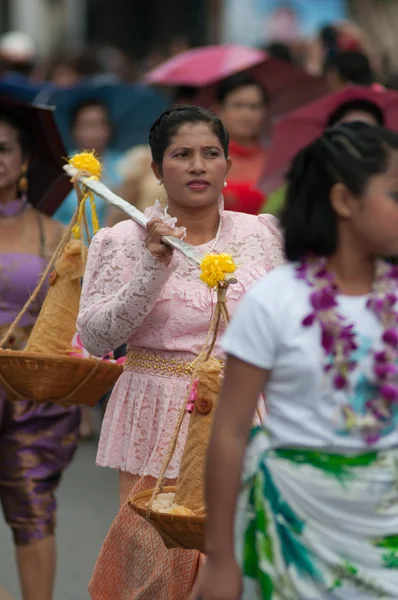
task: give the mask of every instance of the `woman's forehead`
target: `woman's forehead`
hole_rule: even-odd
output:
[[[213,131],[210,123],[202,122],[197,122],[193,123],[185,123],[180,126],[170,140],[170,147],[177,146],[191,147],[200,146],[220,146],[220,142],[217,136]]]
[[[18,132],[16,128],[11,124],[6,121],[2,121],[0,118],[0,135],[2,139],[7,138],[7,139],[11,138],[15,138],[18,137]]]

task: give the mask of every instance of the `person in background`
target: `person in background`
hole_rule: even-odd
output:
[[[327,121],[326,128],[343,123],[356,122],[362,122],[371,125],[385,125],[385,118],[383,112],[380,107],[371,101],[363,99],[358,99],[343,103],[333,112],[329,116]],[[284,205],[286,187],[282,186],[270,195],[267,202],[263,207],[262,212],[278,216]]]
[[[109,149],[109,145],[112,135],[112,127],[108,110],[106,106],[98,100],[90,99],[77,105],[72,116],[72,133],[76,151],[93,150],[100,159],[103,166],[103,174],[101,178],[104,184],[111,188],[115,188],[121,181],[117,169],[117,165],[122,155]],[[77,199],[75,191],[71,191],[54,215],[64,226],[69,224],[75,212],[77,205]],[[90,407],[83,406],[82,411],[82,418],[80,434],[83,439],[90,439],[95,435],[94,412]],[[108,213],[108,205],[105,200],[96,196],[95,201],[100,227],[104,227],[107,223]],[[88,221],[90,236],[94,234],[90,217]]]
[[[257,215],[264,201],[264,195],[256,186],[263,171],[267,153],[263,143],[262,136],[265,131],[267,112],[268,96],[266,91],[257,80],[248,74],[240,73],[225,79],[219,85],[216,98],[216,112],[223,121],[230,135],[230,157],[232,161],[232,167],[228,179],[228,185],[224,191],[225,205],[227,209]]]
[[[13,73],[26,76],[30,76],[33,70],[37,56],[37,50],[35,41],[26,33],[18,31],[11,31],[0,37],[0,74],[6,74]]]
[[[324,67],[324,73],[327,79],[330,92],[338,91],[348,83],[365,86],[372,86],[375,82],[376,76],[369,59],[367,55],[360,51],[341,51],[332,54],[326,59]]]
[[[55,404],[36,404],[30,400],[10,401],[4,388],[0,386],[0,498],[4,515],[13,535],[23,600],[51,600],[54,585],[56,562],[55,532],[56,522],[56,503],[55,492],[64,470],[73,458],[77,443],[80,418],[79,407],[63,408]],[[0,103],[0,340],[5,336],[11,324],[25,305],[64,233],[61,224],[39,212],[29,204],[29,165],[35,157],[34,126],[28,130],[14,117],[12,108],[4,109]],[[45,298],[47,292],[42,290],[4,345],[13,350],[23,350]],[[48,168],[35,162],[34,169]]]
[[[286,43],[276,41],[269,44],[264,47],[264,51],[268,53],[269,56],[276,59],[286,61],[284,62],[295,63],[292,51]]]
[[[92,77],[100,74],[102,70],[99,62],[95,56],[87,50],[84,54],[74,53],[56,57],[48,66],[47,78],[55,85],[60,88],[67,88],[72,87],[78,84],[84,79],[88,77]]]
[[[85,150],[93,150],[102,163],[103,167],[103,172],[101,179],[107,187],[114,188],[121,183],[117,168],[118,163],[122,154],[109,148],[112,136],[112,124],[107,106],[99,100],[88,99],[76,106],[71,118],[72,135],[75,147],[71,154]],[[65,225],[69,224],[77,205],[77,197],[73,190],[67,197],[55,214],[55,217]],[[101,228],[105,226],[108,214],[108,204],[103,199],[96,197],[97,212]],[[91,228],[89,233],[93,233]]]
[[[124,155],[119,163],[118,168],[118,172],[123,181],[122,185],[116,190],[119,195],[142,212],[154,204],[158,200],[164,207],[167,202],[167,195],[164,187],[159,185],[154,175],[151,167],[152,159],[150,147],[146,145],[137,145]],[[111,227],[117,223],[129,218],[126,213],[115,207],[111,207],[108,215],[107,225]]]

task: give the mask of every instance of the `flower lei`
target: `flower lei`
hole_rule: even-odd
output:
[[[373,289],[367,302],[367,308],[372,311],[383,327],[382,339],[383,349],[373,353],[373,374],[377,391],[376,396],[367,402],[365,416],[358,416],[348,404],[343,408],[347,429],[359,429],[368,444],[376,443],[380,437],[382,429],[391,422],[394,407],[398,406],[398,313],[397,308],[398,268],[383,261],[377,261],[376,274]],[[328,273],[326,259],[309,259],[299,264],[296,271],[298,278],[304,280],[313,290],[310,297],[312,312],[302,321],[303,327],[311,327],[316,320],[321,326],[321,342],[326,356],[332,356],[332,363],[325,365],[325,371],[332,372],[335,390],[349,390],[349,373],[357,366],[352,354],[358,347],[352,324],[348,324],[336,310],[338,290],[330,273]]]

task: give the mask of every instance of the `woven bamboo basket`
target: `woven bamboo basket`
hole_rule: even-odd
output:
[[[95,406],[100,400],[113,386],[123,371],[123,367],[113,362],[99,360],[95,358],[75,357],[68,355],[75,329],[81,289],[81,278],[84,274],[86,255],[83,238],[79,241],[71,240],[71,233],[76,223],[79,211],[78,208],[72,220],[42,276],[35,290],[0,342],[0,383],[7,392],[7,398],[13,401],[30,400],[40,403],[51,402],[68,405],[77,404]],[[10,350],[7,346],[9,340],[22,317],[27,311],[48,278],[50,285],[42,309],[29,337],[25,350]],[[85,221],[85,212],[82,217]]]
[[[7,391],[7,397],[11,400],[32,399],[36,402],[44,403],[49,401],[59,403],[82,404],[90,406],[95,406],[103,395],[112,388],[123,371],[123,367],[114,363],[106,362],[91,358],[79,358],[58,356],[20,351],[0,350],[0,381]]]
[[[228,324],[229,316],[226,301],[227,284],[219,288],[217,303],[212,317],[206,342],[195,363],[193,379],[181,406],[178,418],[155,488],[134,495],[129,498],[129,504],[133,510],[148,521],[158,532],[167,548],[195,549],[205,554],[206,508],[204,504],[204,467],[210,433],[220,387],[222,364],[211,356],[217,337],[222,317]],[[163,485],[166,472],[177,446],[177,441],[195,383],[198,393],[191,413],[187,439],[182,459],[177,486],[168,487]],[[175,503],[192,511],[193,515],[180,515],[153,510],[153,505],[160,492],[175,492]],[[216,373],[216,387],[212,389],[201,378],[206,371]]]
[[[205,550],[205,536],[206,516],[187,516],[162,513],[148,509],[148,506],[152,496],[153,490],[147,490],[137,494],[130,500],[130,504],[135,511],[137,513],[148,521],[158,532],[167,548],[179,548],[199,550],[203,554]],[[175,492],[177,488],[174,486],[164,487],[162,491],[166,492]]]

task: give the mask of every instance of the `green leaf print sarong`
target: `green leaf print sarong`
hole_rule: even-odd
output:
[[[243,600],[345,600],[398,599],[398,450],[382,452],[369,452],[354,456],[347,456],[311,450],[270,449],[266,432],[261,427],[253,431],[246,458],[242,489],[238,500],[235,526],[236,554],[243,573],[244,587]]]

